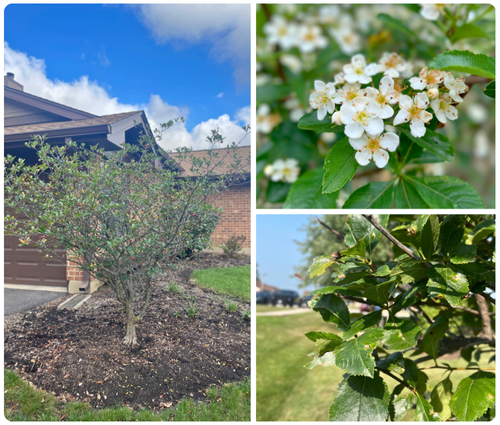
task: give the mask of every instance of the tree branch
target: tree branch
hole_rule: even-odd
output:
[[[316,218],[320,224],[321,225],[329,230],[336,236],[339,241],[344,242],[344,236],[340,233],[334,229],[329,226],[321,220],[320,219],[317,215]]]
[[[482,324],[482,331],[479,335],[485,338],[489,339],[493,339],[493,335],[487,302],[483,296],[479,294],[475,294],[476,301],[478,306],[479,314],[481,318]]]

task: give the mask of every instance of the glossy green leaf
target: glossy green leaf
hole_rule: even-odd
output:
[[[400,209],[428,209],[429,206],[424,200],[419,193],[415,186],[405,179],[404,175],[398,179],[395,189],[394,202],[395,200],[395,208]]]
[[[335,209],[338,196],[338,191],[330,194],[322,194],[322,185],[324,170],[321,168],[316,168],[301,175],[296,182],[292,184],[286,200],[283,206],[284,209],[309,209],[313,208],[322,209]]]
[[[307,369],[312,369],[316,366],[320,366],[324,367],[333,366],[335,365],[335,355],[331,352],[326,352],[325,354],[321,356],[316,353],[312,361],[305,365],[304,367]]]
[[[366,218],[360,215],[353,215],[348,216],[344,230],[346,234],[344,242],[349,247],[354,245],[361,239],[365,238],[366,247],[369,257],[371,257],[371,253],[378,243],[382,235]],[[387,214],[376,215],[378,214],[372,214],[373,218],[377,220],[380,223],[382,227],[386,227],[390,216]]]
[[[496,80],[492,81],[485,87],[484,92],[485,95],[491,98],[495,98],[495,81]]]
[[[413,406],[414,400],[414,393],[409,394],[397,396],[392,403],[394,410],[394,415],[392,419],[394,421],[400,421]]]
[[[391,270],[390,275],[392,277],[398,276],[402,283],[410,283],[415,282],[427,277],[429,269],[422,261],[416,260],[414,261],[406,262],[398,265]]]
[[[392,311],[395,313],[414,304],[427,296],[427,292],[426,283],[424,282],[417,285],[413,286],[405,292],[398,296],[393,306]]]
[[[442,255],[447,256],[455,248],[461,243],[464,233],[465,220],[465,216],[461,215],[448,215],[441,224],[439,242],[440,240]]]
[[[378,340],[383,336],[383,330],[378,328],[367,331],[357,338],[355,338],[345,342],[337,347],[334,352],[336,357],[335,361],[337,366],[349,374],[358,376],[358,375],[374,377],[374,372],[375,362],[371,352],[376,348]]]
[[[333,350],[339,345],[343,343],[343,339],[336,335],[331,333],[321,332],[316,331],[314,332],[310,332],[305,334],[305,336],[316,344],[318,354],[321,356],[325,353]]]
[[[430,215],[429,218],[423,228],[420,240],[421,251],[425,259],[429,259],[433,255],[437,248],[439,239],[440,229],[440,224],[439,219],[437,215]]]
[[[260,103],[271,103],[277,101],[286,96],[290,94],[291,88],[288,86],[280,84],[281,85],[274,85],[268,84],[270,85],[266,85],[257,87],[257,101]]]
[[[351,146],[347,137],[345,137],[336,143],[330,150],[325,160],[324,165],[325,173],[323,179],[323,193],[330,193],[338,191],[353,177],[359,167],[359,163],[356,161],[355,156],[356,151]]]
[[[459,27],[458,27],[450,38],[450,42],[454,43],[462,39],[469,38],[490,38],[479,26],[469,23]]]
[[[291,186],[289,183],[277,182],[269,182],[268,187],[266,192],[266,196],[268,201],[273,203],[284,202],[286,199]]]
[[[472,239],[472,243],[475,244],[488,237],[493,233],[494,233],[496,229],[495,220],[491,219],[492,220],[486,220],[482,222],[475,226],[471,232],[468,237]]]
[[[320,312],[324,321],[336,323],[340,330],[345,331],[350,324],[350,316],[349,311],[344,301],[339,297],[334,294],[325,294],[319,299],[312,310]]]
[[[391,322],[386,324],[384,328],[384,336],[381,342],[390,350],[404,350],[411,347],[414,347],[417,343],[421,328],[411,320],[403,320],[398,323]]]
[[[416,39],[418,39],[418,37],[409,29],[408,25],[405,25],[401,20],[397,19],[394,18],[387,14],[382,13],[378,15],[378,19],[383,22],[386,26],[390,27],[399,31]]]
[[[353,192],[345,202],[342,208],[344,209],[365,208],[391,208],[393,204],[394,184],[395,178],[387,182],[375,182],[365,185]]]
[[[448,301],[450,305],[455,306],[459,304],[469,291],[469,284],[465,275],[448,267],[442,266],[434,266],[429,272],[429,279],[427,285],[429,297],[436,298],[444,298]]]
[[[416,143],[423,148],[426,149],[445,161],[449,162],[453,161],[454,155],[454,148],[450,143],[447,137],[440,133],[435,132],[427,128],[424,136],[420,138],[414,137],[411,133],[410,129],[402,127],[401,129],[404,134],[411,140]]]
[[[414,420],[417,421],[424,421],[428,422],[433,421],[440,421],[441,419],[438,413],[434,412],[432,405],[420,394],[416,393],[416,404]]]
[[[417,386],[418,380],[418,374],[419,370],[417,366],[413,360],[406,358],[404,360],[404,371],[402,375],[403,379],[411,386],[414,388],[418,387]]]
[[[421,345],[422,350],[432,357],[434,359],[438,358],[439,349],[439,345],[442,338],[445,334],[449,327],[449,321],[447,317],[443,316],[439,316],[427,330],[422,340]]]
[[[460,381],[457,389],[451,400],[450,405],[451,410],[455,415],[459,421],[473,421],[482,416],[488,409],[494,405],[495,397],[495,374],[483,371],[479,371]]]
[[[425,202],[429,208],[460,209],[484,209],[484,204],[481,198],[475,189],[467,183],[455,177],[445,176],[411,177],[405,174],[404,178],[407,184],[414,186],[418,194],[421,198],[421,202]]]
[[[395,284],[395,280],[390,281],[382,282],[375,285],[371,285],[364,289],[364,295],[367,299],[372,301],[382,306],[387,305],[389,297],[389,293]]]
[[[361,376],[350,376],[340,384],[337,394],[329,410],[329,420],[334,422],[371,421],[377,421],[382,422],[387,420],[388,414],[388,408],[390,396],[387,385],[382,378],[377,375],[373,378]]]
[[[344,257],[349,257],[356,256],[360,257],[363,259],[367,258],[366,257],[366,245],[364,237],[363,239],[359,240],[355,245],[343,251],[341,251],[341,255]]]
[[[431,397],[430,402],[433,407],[433,410],[440,415],[441,419],[445,421],[451,417],[450,402],[453,394],[452,391],[453,385],[448,376],[447,378],[437,384],[434,388],[431,393]]]
[[[475,258],[477,251],[477,247],[474,245],[468,245],[464,243],[461,243],[450,252],[450,261],[455,264],[462,264],[469,263],[475,260]]]
[[[435,57],[428,65],[428,69],[440,69],[446,71],[454,71],[471,74],[493,79],[495,78],[495,59],[482,54],[475,54],[469,51],[459,51],[455,50],[446,52]]]
[[[344,126],[339,126],[331,123],[331,115],[327,115],[323,120],[319,121],[317,117],[317,111],[315,110],[310,113],[305,115],[299,120],[298,127],[304,130],[310,130],[315,131],[321,133],[329,132],[338,133],[344,133]]]
[[[401,352],[394,352],[388,356],[383,359],[376,362],[376,366],[380,369],[384,369],[388,370],[393,371],[399,374],[403,374],[405,369],[405,360]]]
[[[358,333],[375,325],[379,323],[382,317],[382,312],[383,311],[379,310],[362,316],[350,324],[348,328],[344,332],[343,337],[344,341],[349,339]]]
[[[308,270],[309,274],[309,278],[314,278],[312,277],[321,276],[325,272],[328,267],[332,267],[338,273],[342,273],[342,270],[338,264],[329,256],[319,256],[314,259],[313,263]]]

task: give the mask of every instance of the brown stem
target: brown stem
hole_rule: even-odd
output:
[[[390,372],[386,370],[378,368],[377,368],[379,371],[389,376],[412,391],[413,393],[414,389],[413,387],[412,387],[407,383],[394,375]]]
[[[316,216],[316,218],[320,224],[321,225],[329,230],[336,236],[339,241],[344,242],[344,236],[340,233],[334,229],[329,226],[321,220],[320,220],[318,216]]]
[[[476,301],[478,306],[479,313],[482,321],[482,331],[479,335],[485,338],[489,339],[493,339],[493,334],[491,324],[491,320],[489,314],[487,302],[483,296],[479,294],[475,294]]]

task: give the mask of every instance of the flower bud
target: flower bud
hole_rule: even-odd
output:
[[[429,90],[428,93],[427,93],[430,100],[434,100],[434,99],[438,98],[439,94],[439,90],[437,88],[433,88]]]
[[[340,116],[340,111],[336,111],[332,116],[332,123],[338,125],[343,125],[343,123]]]

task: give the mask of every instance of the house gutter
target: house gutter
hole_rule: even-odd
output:
[[[52,130],[47,130],[31,131],[26,133],[8,134],[4,134],[4,142],[9,143],[20,141],[31,140],[34,134],[42,134],[46,135],[48,139],[54,138],[75,136],[95,134],[103,133],[107,134],[111,133],[111,126],[108,124],[106,124],[92,126],[80,127],[64,129]]]

